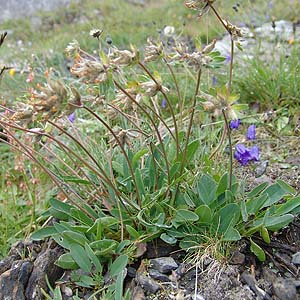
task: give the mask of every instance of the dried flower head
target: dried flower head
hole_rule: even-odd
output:
[[[162,55],[163,51],[163,46],[161,42],[157,43],[153,42],[152,40],[148,38],[147,41],[148,44],[147,45],[144,50],[145,58],[145,62],[148,62],[157,60]]]
[[[17,103],[15,113],[9,118],[14,122],[16,122],[21,125],[28,125],[33,119],[33,110],[32,106],[29,105],[24,103]]]
[[[48,83],[43,86],[39,86],[39,91],[33,89],[29,103],[33,110],[35,119],[44,120],[48,120],[58,115],[63,109],[68,96],[66,88],[62,82],[56,81],[48,80]]]
[[[208,54],[214,49],[216,41],[214,39],[212,42],[205,47],[200,51],[195,51],[191,53],[189,51],[187,46],[180,43],[176,44],[175,51],[175,55],[171,56],[171,60],[178,60],[182,62],[186,62],[188,65],[192,66],[197,69],[201,68],[203,66],[205,67],[209,65],[212,61],[212,59]]]
[[[199,12],[199,16],[201,16],[206,13],[207,13],[210,7],[210,5],[214,3],[216,1],[214,0],[185,0],[185,6],[189,8],[195,10]]]
[[[107,75],[108,67],[103,64],[100,60],[85,58],[79,55],[76,56],[74,65],[72,66],[70,70],[72,74],[76,75],[78,77],[82,78],[85,83],[100,83],[105,82],[108,78],[108,73]]]
[[[77,56],[79,54],[80,50],[80,46],[78,41],[74,39],[73,41],[69,43],[65,50],[65,52],[68,57],[72,57],[73,58]]]
[[[92,29],[89,34],[93,37],[99,39],[101,35],[103,32],[103,30],[99,29]]]
[[[131,51],[127,50],[122,50],[114,49],[113,51],[109,56],[109,57],[111,60],[111,64],[119,66],[127,66],[132,64],[138,60],[138,51],[136,48],[132,47],[131,46]]]
[[[227,90],[226,86],[221,87],[223,88],[216,88],[215,91],[215,95],[211,95],[200,91],[198,96],[206,101],[202,102],[201,103],[201,104],[206,111],[211,112],[216,116],[220,116],[222,114],[222,110],[226,110],[229,118],[234,120],[238,119],[237,113],[240,109],[240,106],[234,104],[239,99],[239,95],[231,94],[228,98],[227,95]]]
[[[223,22],[226,27],[228,31],[232,37],[233,40],[237,40],[245,36],[247,32],[246,29],[238,27],[235,25],[234,25],[227,20],[223,20]]]
[[[144,82],[140,84],[140,88],[142,89],[144,95],[147,96],[153,97],[154,96],[160,91],[161,91],[164,93],[170,92],[169,91],[169,89],[164,86],[163,87],[159,81],[155,82],[152,80],[150,81]]]
[[[119,108],[123,111],[123,110],[127,110],[131,111],[131,112],[136,110],[136,105],[132,99],[137,100],[135,101],[140,102],[141,98],[141,96],[137,91],[136,87],[132,87],[125,90],[127,94],[123,93],[125,92],[120,91],[116,94],[116,98],[112,101],[112,105],[113,105]]]
[[[128,145],[130,149],[132,146],[132,139],[137,138],[138,136],[137,132],[133,131],[130,129],[125,130],[123,129],[116,129],[118,130],[114,131],[115,134],[122,146]],[[114,136],[111,136],[111,138],[109,141],[109,142],[112,146],[114,148],[118,146],[119,146],[119,144]]]

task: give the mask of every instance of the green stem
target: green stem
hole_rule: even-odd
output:
[[[229,155],[230,159],[229,164],[229,190],[231,190],[232,186],[233,168],[233,154],[231,138],[231,132],[229,126],[228,120],[227,118],[225,109],[222,109],[222,112],[225,123],[228,138],[229,148]]]
[[[138,63],[141,67],[149,76],[155,83],[159,88],[159,90],[165,99],[167,103],[170,110],[173,121],[175,133],[176,140],[175,138],[176,146],[176,150],[177,156],[178,158],[180,146],[179,143],[179,136],[177,123],[175,114],[171,103],[168,97],[164,91],[163,90],[161,85],[155,78],[143,63],[140,62]]]
[[[193,99],[193,103],[191,109],[191,113],[189,121],[188,129],[186,137],[186,141],[181,164],[180,172],[180,176],[182,175],[186,159],[187,152],[190,138],[193,122],[196,104],[198,91],[199,91],[201,76],[202,72],[201,67],[198,72],[196,87]]]

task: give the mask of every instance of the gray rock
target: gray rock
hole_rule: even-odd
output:
[[[14,262],[11,268],[3,273],[0,277],[0,300],[25,300],[25,296],[24,294],[27,283],[32,270],[33,265],[32,262],[19,260],[19,261]]]
[[[295,285],[292,281],[283,279],[277,279],[277,280],[273,282],[273,290],[275,295],[281,300],[293,300],[297,299],[297,291]]]
[[[255,29],[255,34],[260,37],[264,39],[268,39],[268,40],[273,42],[277,40],[278,38],[281,40],[287,41],[292,38],[293,38],[293,26],[292,22],[283,20],[279,20],[274,22],[275,26],[274,28],[272,22],[270,22],[266,23],[259,27]]]
[[[151,267],[155,269],[161,273],[165,274],[170,272],[175,269],[178,268],[178,265],[172,257],[161,257],[159,258],[151,259],[150,262]]]
[[[300,265],[300,252],[295,253],[292,257],[292,261],[291,262],[295,265]]]
[[[21,259],[19,255],[12,255],[14,256],[9,256],[0,261],[0,275],[6,271],[10,269],[14,261]]]
[[[57,259],[63,252],[61,247],[58,246],[54,248],[46,250],[38,256],[34,263],[34,267],[29,280],[26,290],[25,295],[27,299],[34,300],[39,300],[43,298],[42,294],[41,289],[48,291],[48,287],[45,278],[47,274],[50,284],[53,284],[58,278],[62,276],[63,270],[54,264]]]
[[[12,19],[21,18],[26,16],[30,16],[34,15],[37,11],[49,11],[53,10],[69,5],[71,2],[76,0],[38,0],[40,1],[32,0],[0,0],[1,13],[0,16],[0,23],[8,19]]]
[[[243,265],[245,262],[245,255],[242,253],[238,251],[234,251],[232,254],[232,257],[230,259],[230,263],[236,265]]]
[[[148,272],[150,276],[154,279],[159,280],[165,282],[169,282],[170,280],[168,276],[164,274],[161,273],[155,269],[149,269]]]
[[[137,284],[140,286],[146,291],[153,294],[157,293],[160,289],[160,286],[156,281],[149,277],[145,275],[138,273],[137,274],[135,279]]]

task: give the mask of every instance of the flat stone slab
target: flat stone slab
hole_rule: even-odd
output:
[[[73,1],[78,1],[76,0],[37,0],[0,0],[1,13],[0,16],[0,23],[6,20],[11,19],[16,19],[24,17],[32,16],[39,11],[50,11],[69,5]]]

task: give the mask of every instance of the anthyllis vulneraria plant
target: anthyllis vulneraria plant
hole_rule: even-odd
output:
[[[223,242],[230,242],[259,233],[267,240],[269,231],[277,230],[291,222],[300,204],[300,199],[295,196],[294,190],[280,180],[270,187],[264,185],[246,194],[232,173],[232,163],[233,155],[230,131],[239,127],[239,113],[244,107],[237,103],[239,96],[231,93],[234,46],[236,39],[242,36],[242,30],[221,18],[214,6],[214,1],[185,1],[187,7],[198,11],[200,15],[211,10],[231,37],[231,58],[227,86],[216,87],[208,92],[200,91],[200,81],[205,70],[219,67],[225,59],[215,49],[216,40],[191,50],[179,39],[175,39],[174,44],[166,48],[161,41],[149,37],[143,51],[133,45],[127,50],[102,42],[102,30],[94,30],[89,34],[99,42],[99,55],[93,55],[81,48],[79,42],[73,41],[67,46],[66,55],[73,60],[68,81],[56,77],[55,72],[46,72],[45,81],[30,88],[27,99],[13,108],[1,107],[0,125],[12,149],[21,152],[42,169],[54,183],[53,196],[49,200],[50,208],[46,215],[55,218],[51,226],[46,222],[44,227],[31,236],[36,240],[51,237],[66,250],[55,264],[73,271],[69,284],[106,289],[105,282],[110,282],[117,300],[122,299],[123,283],[126,265],[144,254],[147,249],[147,242],[159,238],[172,245],[178,244],[183,250],[193,250],[210,235],[219,238]],[[199,156],[200,140],[194,138],[194,131],[197,127],[196,118],[207,111],[224,120],[223,142],[227,133],[230,150],[230,165],[229,172],[215,178],[199,171],[199,162],[194,157]],[[177,77],[184,71],[194,84],[189,83],[187,97]],[[253,140],[255,135],[252,126],[248,133],[248,139]],[[248,150],[238,146],[241,157]],[[258,157],[253,149],[251,153],[251,161]],[[104,271],[111,280],[104,280]],[[86,274],[76,272],[80,267]],[[243,156],[241,162],[247,161]]]

